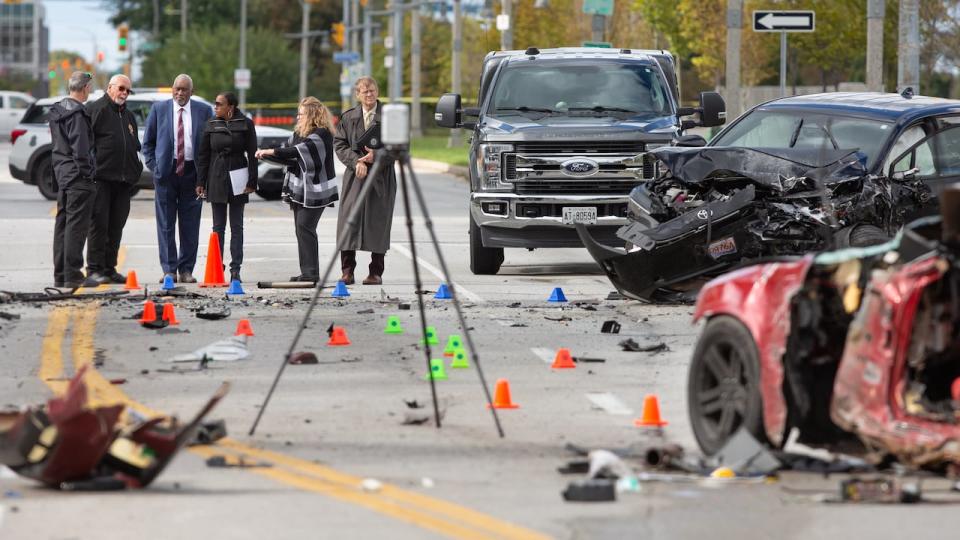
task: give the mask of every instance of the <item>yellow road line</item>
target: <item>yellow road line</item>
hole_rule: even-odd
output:
[[[248,457],[269,463],[274,467],[242,469],[287,485],[367,508],[376,512],[452,538],[465,539],[502,538],[514,540],[541,540],[549,537],[539,533],[492,517],[468,508],[385,484],[378,492],[369,493],[359,490],[362,479],[312,462],[248,446],[230,439],[223,439],[214,446],[188,448],[192,453],[205,457],[225,453]],[[49,317],[48,328],[43,341],[39,378],[56,393],[65,392],[62,352],[63,341],[72,315],[73,327],[71,351],[74,369],[89,365],[85,379],[89,390],[90,402],[93,406],[122,403],[146,417],[157,416],[161,413],[133,400],[99,373],[92,364],[94,356],[94,335],[99,304],[94,302],[81,308],[55,307]]]

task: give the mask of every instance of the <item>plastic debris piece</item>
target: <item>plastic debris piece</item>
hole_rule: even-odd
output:
[[[602,323],[601,329],[601,333],[618,334],[621,329],[621,325],[617,321],[613,320],[609,320]]]
[[[249,358],[250,354],[247,346],[247,337],[242,335],[240,336],[233,336],[213,343],[189,353],[178,355],[167,361],[177,363],[199,361],[206,359],[206,361],[215,361],[230,362],[242,360]]]

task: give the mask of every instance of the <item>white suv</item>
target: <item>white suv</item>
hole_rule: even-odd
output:
[[[21,92],[7,91],[0,91],[0,138],[8,135],[14,127],[23,116],[26,110],[35,100],[32,96]]]
[[[9,168],[12,176],[28,184],[36,185],[43,196],[51,201],[57,198],[57,185],[53,177],[51,157],[52,144],[48,121],[49,108],[64,97],[58,96],[38,100],[27,109],[19,123],[10,133],[13,146],[9,158]],[[136,117],[141,143],[147,117],[154,102],[170,99],[170,93],[151,93],[132,94],[127,101],[127,106]],[[266,199],[280,199],[280,185],[276,182],[282,182],[282,166],[260,162],[257,193]],[[258,148],[277,147],[291,135],[291,131],[274,127],[257,126]],[[146,165],[136,187],[153,189],[153,175]],[[103,93],[99,91],[91,95],[88,102],[99,98]],[[205,99],[194,96],[197,100],[210,105]],[[144,161],[142,154],[139,158]]]

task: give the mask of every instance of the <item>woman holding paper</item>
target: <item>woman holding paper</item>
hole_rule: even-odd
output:
[[[257,157],[286,165],[288,173],[287,180],[284,184],[283,197],[293,210],[301,275],[292,277],[290,281],[315,282],[319,281],[319,259],[317,225],[325,207],[333,205],[339,198],[337,180],[334,168],[333,131],[330,112],[316,97],[308,96],[299,103],[296,125],[291,139],[281,148],[257,150]]]
[[[255,158],[257,143],[254,123],[239,111],[237,97],[229,91],[216,96],[214,107],[214,117],[208,121],[200,141],[197,156],[197,195],[211,203],[213,218],[213,231],[218,234],[221,253],[223,253],[226,224],[229,215],[231,240],[230,245],[230,279],[240,281],[240,269],[243,257],[243,220],[244,206],[249,200],[248,194],[255,191],[257,179],[257,162]]]

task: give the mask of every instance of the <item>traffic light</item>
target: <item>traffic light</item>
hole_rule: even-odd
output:
[[[124,52],[127,50],[128,40],[129,27],[127,25],[123,25],[118,28],[118,49],[120,52]]]
[[[344,43],[344,39],[345,27],[344,23],[340,22],[336,22],[332,24],[332,39],[335,44],[339,47],[343,47]]]

